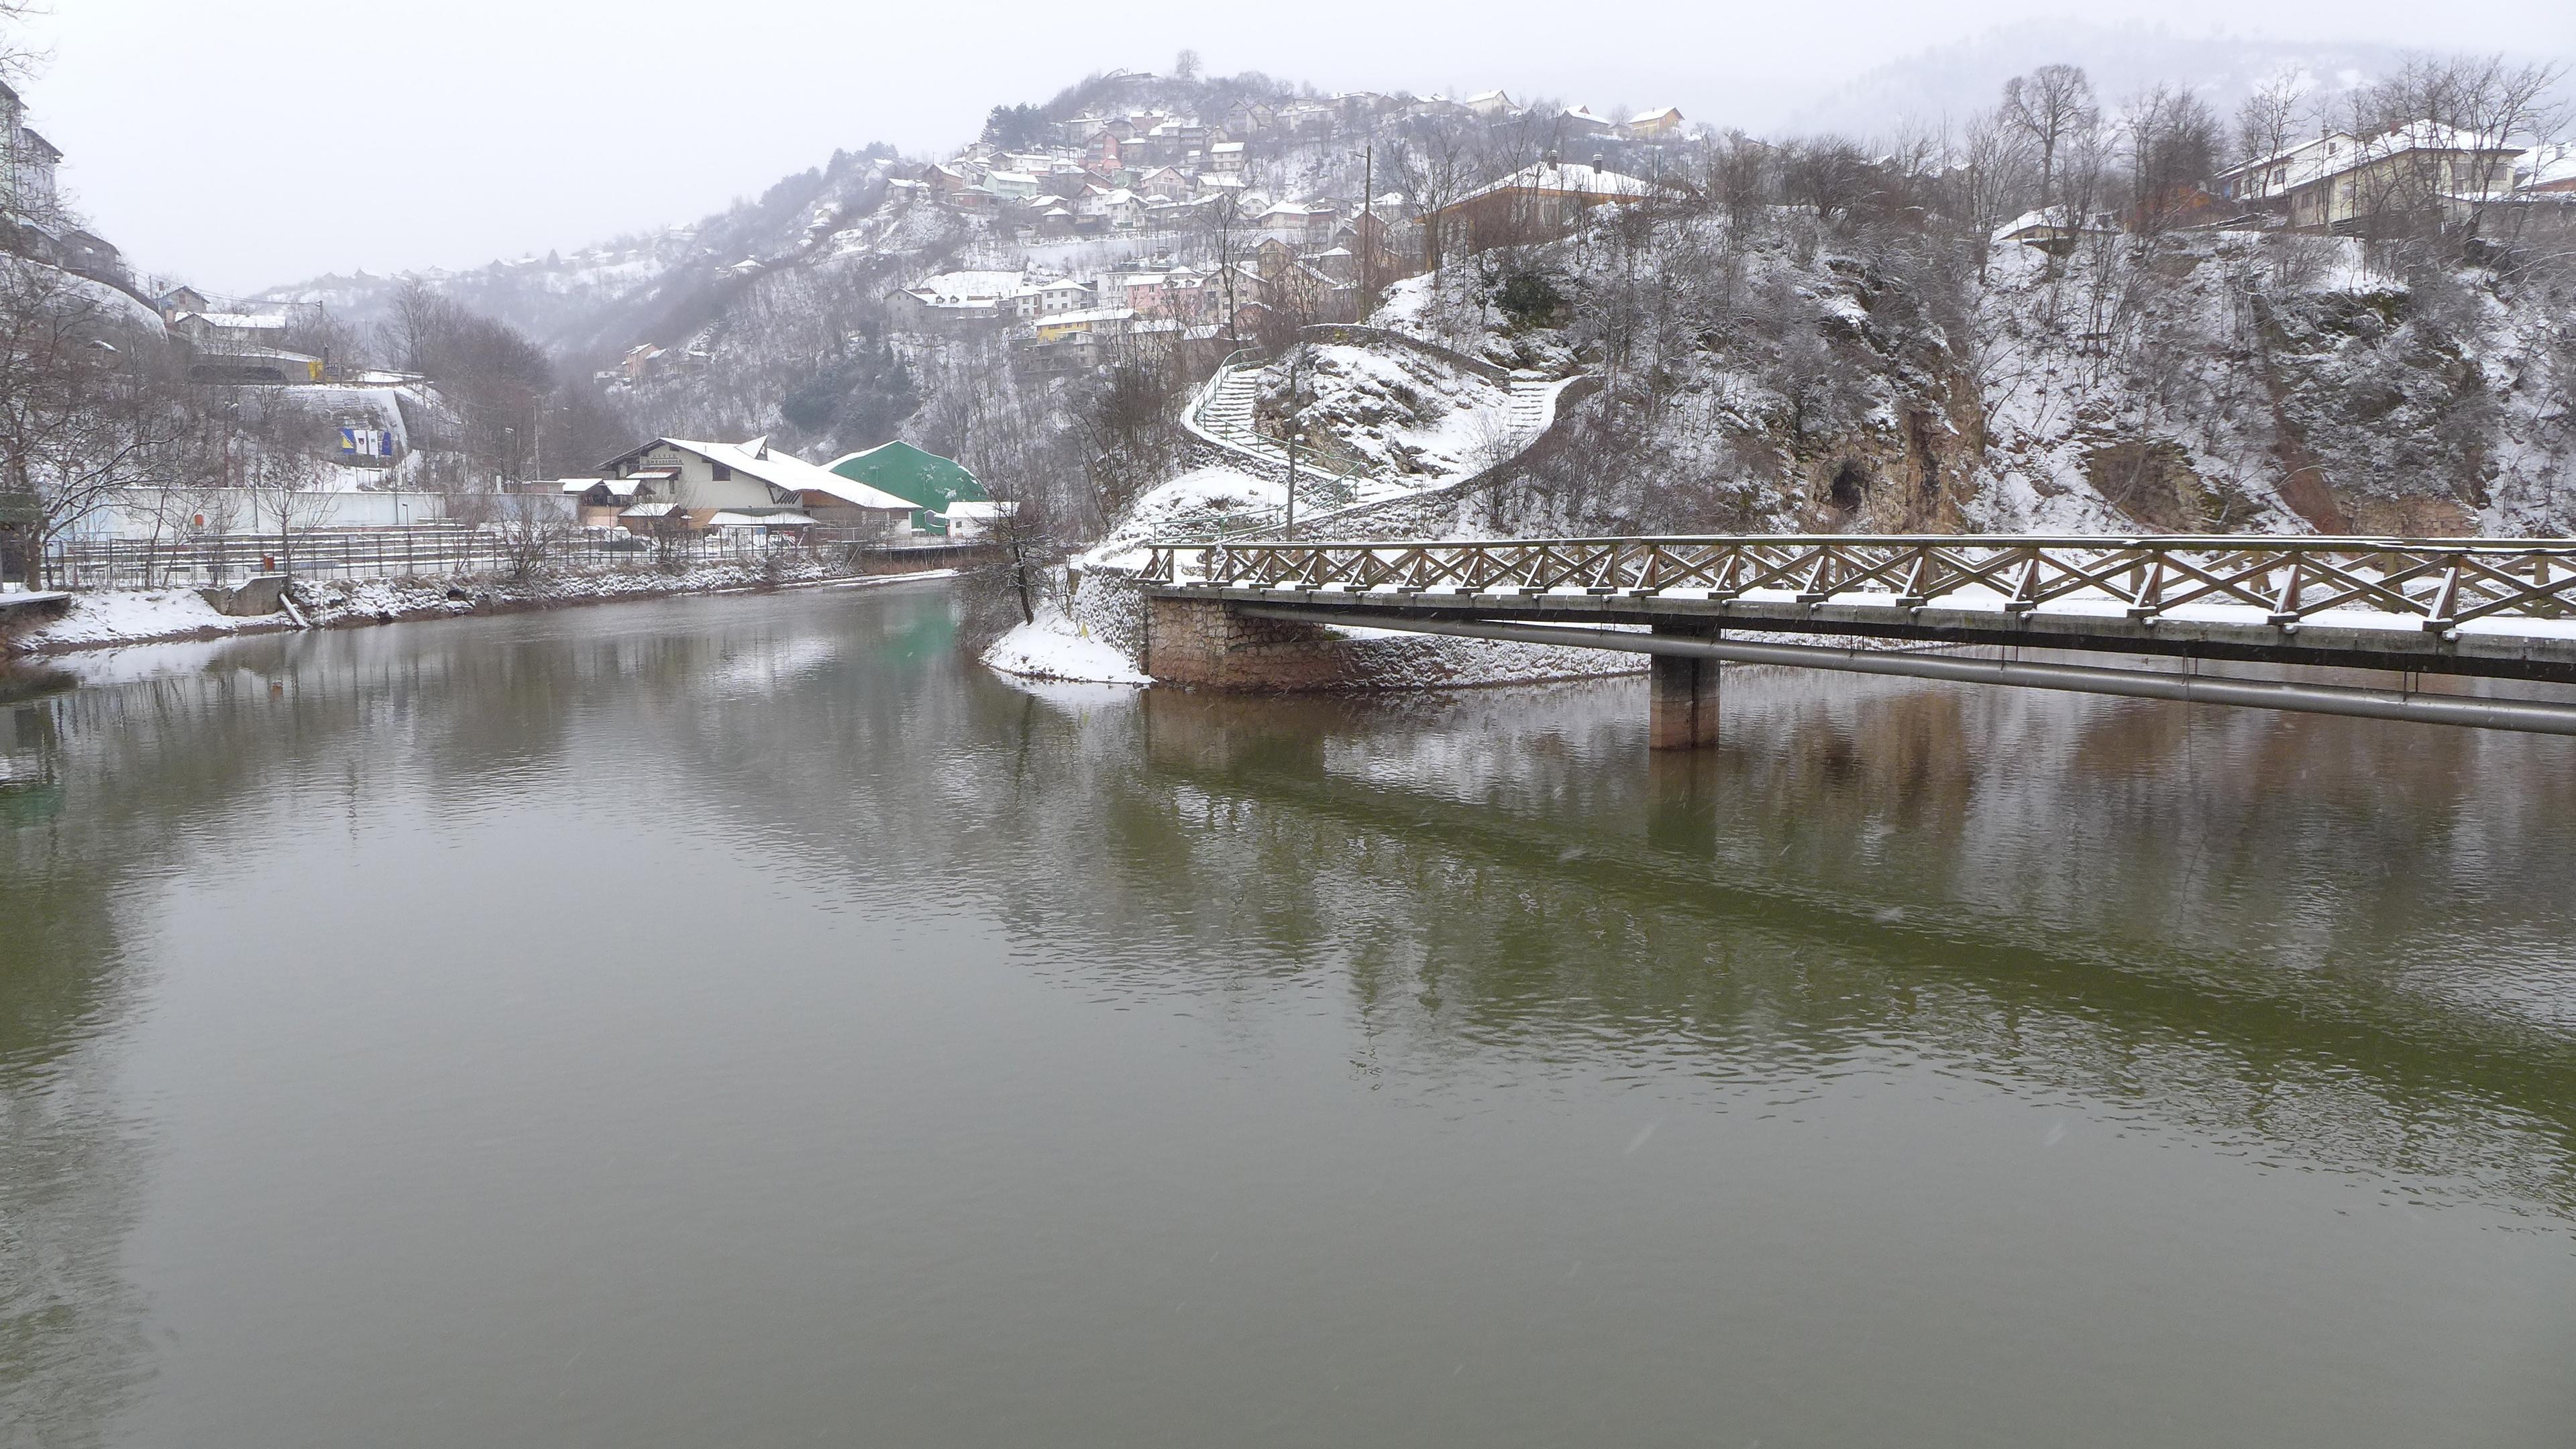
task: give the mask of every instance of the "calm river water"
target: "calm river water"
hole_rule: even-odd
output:
[[[1648,758],[1639,680],[1378,703],[1020,689],[962,661],[940,585],[702,600],[128,651],[0,686],[0,1441],[55,1446],[857,1445],[2554,1446],[2576,1443],[2576,743],[1755,670],[1729,674],[1725,746],[1695,759]]]

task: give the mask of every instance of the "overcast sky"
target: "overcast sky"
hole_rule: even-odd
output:
[[[1762,129],[1868,68],[2002,24],[2041,18],[2157,23],[2191,34],[2219,31],[2565,56],[2576,51],[2576,3],[2540,0],[2435,7],[2416,0],[2152,0],[1778,3],[1430,4],[1404,0],[1308,0],[1301,4],[1082,7],[1006,0],[892,5],[846,0],[53,0],[37,37],[52,53],[26,90],[33,123],[67,152],[64,180],[98,225],[139,267],[234,291],[335,271],[474,265],[698,216],[871,139],[923,151],[969,140],[996,101],[1041,100],[1093,69],[1168,69],[1177,46],[1195,47],[1211,74],[1250,69],[1333,88],[1543,91],[1597,106],[1679,104],[1690,117]]]

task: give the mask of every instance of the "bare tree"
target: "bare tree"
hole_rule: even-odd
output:
[[[497,497],[492,520],[487,526],[497,541],[498,552],[509,577],[516,582],[526,582],[543,576],[575,532],[558,495],[517,491]]]
[[[1431,230],[1443,225],[1441,213],[1475,187],[1483,177],[1471,135],[1461,127],[1438,117],[1422,117],[1400,134],[1386,148],[1385,163],[1388,176],[1414,206],[1426,229],[1425,248],[1435,282],[1448,249]]]
[[[540,348],[508,324],[478,315],[414,280],[399,290],[379,334],[380,347],[406,369],[430,378],[457,413],[463,429],[457,444],[465,459],[465,476],[459,486],[488,489],[500,481],[524,479],[543,452],[543,433],[555,387],[552,365]]]
[[[0,83],[10,83],[25,79],[45,58],[44,53],[33,45],[27,37],[26,23],[30,18],[48,13],[41,0],[0,0]]]
[[[238,413],[242,425],[235,436],[239,450],[233,464],[250,506],[250,524],[255,533],[265,526],[277,535],[279,570],[292,575],[295,536],[328,518],[334,510],[334,496],[319,489],[323,466],[317,445],[328,419],[280,392],[244,389]]]
[[[2059,204],[2060,157],[2072,138],[2098,125],[2099,115],[2091,83],[2081,68],[2052,62],[2006,82],[2000,114],[2006,123],[2018,129],[2038,154],[2040,204]]]
[[[2133,98],[2124,109],[2120,129],[2126,145],[2130,191],[2129,224],[2132,231],[2145,236],[2159,235],[2198,197],[2199,182],[2216,168],[2218,124],[2204,102],[2188,91],[2159,84]]]
[[[1723,207],[1728,218],[1730,238],[1740,238],[1749,233],[1764,207],[1774,199],[1778,156],[1775,146],[1732,130],[1706,151],[1707,193]]]
[[[1183,437],[1175,412],[1183,372],[1169,349],[1139,345],[1122,335],[1107,341],[1101,368],[1071,400],[1070,415],[1084,455],[1083,472],[1091,482],[1092,507],[1103,522],[1125,509],[1141,485],[1168,473],[1177,460]]]
[[[1237,294],[1238,267],[1245,234],[1249,224],[1238,188],[1220,192],[1197,213],[1197,220],[1205,232],[1213,252],[1225,312],[1223,326],[1228,337],[1233,337],[1240,305]]]
[[[2280,155],[2290,148],[2298,131],[2308,92],[2303,73],[2294,68],[2286,68],[2256,85],[2239,107],[2234,132],[2237,165]]]
[[[2028,193],[2032,157],[2021,130],[1998,113],[1988,112],[1973,116],[1964,130],[1959,155],[1957,208],[1974,253],[1979,279],[1984,279],[1991,257],[1994,232],[2018,213]]]
[[[166,351],[94,285],[28,259],[0,253],[0,491],[6,519],[40,574],[49,543],[98,512],[128,487],[168,478],[190,424]]]

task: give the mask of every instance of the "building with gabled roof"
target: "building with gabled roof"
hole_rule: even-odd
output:
[[[1446,255],[1470,254],[1499,246],[1528,244],[1570,234],[1584,211],[1602,204],[1640,204],[1657,193],[1653,183],[1592,165],[1562,163],[1552,157],[1480,187],[1422,217],[1425,266],[1438,267]]]
[[[1616,130],[1616,125],[1608,119],[1590,111],[1588,107],[1577,106],[1562,110],[1557,119],[1560,128],[1567,134],[1595,137],[1608,136]]]
[[[656,508],[661,511],[634,516],[653,520],[653,531],[665,530],[682,517],[691,531],[703,531],[725,511],[750,516],[782,508],[800,509],[816,522],[876,537],[902,533],[914,507],[910,502],[770,447],[765,436],[735,443],[656,437],[602,464],[602,496],[614,496],[620,485],[630,486],[635,508]]]
[[[1640,113],[1629,118],[1620,128],[1622,134],[1633,138],[1652,139],[1673,136],[1680,132],[1685,118],[1677,108],[1668,106],[1660,110]]]
[[[2502,137],[2483,135],[2428,120],[2417,120],[2367,137],[2339,131],[2225,170],[2209,180],[2207,190],[2231,201],[2261,203],[2284,215],[2292,227],[2318,231],[2347,229],[2375,218],[2411,213],[2455,203],[2473,203],[2506,198],[2514,187],[2514,162],[2524,151],[2504,144]]]
[[[2525,155],[2517,165],[2516,178],[2518,188],[2528,192],[2547,195],[2576,194],[2576,143],[2557,142],[2539,147]]]

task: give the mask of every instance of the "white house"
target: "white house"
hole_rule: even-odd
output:
[[[631,530],[650,531],[679,528],[694,532],[717,526],[720,515],[735,514],[724,526],[755,527],[765,532],[819,523],[868,535],[891,536],[906,529],[915,504],[769,447],[765,436],[738,443],[656,438],[606,462],[598,487],[603,498],[613,498],[622,486],[636,502],[622,514]],[[655,510],[648,516],[635,514],[638,508]]]
[[[973,540],[989,536],[1000,521],[1016,515],[1018,503],[1009,501],[960,501],[950,502],[943,514],[950,540]]]

